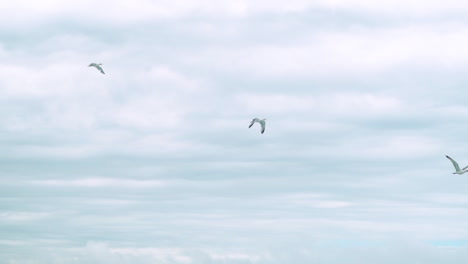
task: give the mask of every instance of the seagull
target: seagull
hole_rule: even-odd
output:
[[[252,127],[255,122],[257,122],[261,124],[261,133],[263,134],[265,130],[265,120],[267,119],[262,119],[254,118],[251,122],[251,123],[249,127],[249,128]]]
[[[92,66],[96,68],[103,74],[105,74],[101,66],[99,66],[103,64],[101,63],[92,63],[87,67],[91,67]]]
[[[455,161],[450,157],[446,155],[446,156],[453,164],[455,168],[456,172],[453,172],[453,174],[458,174],[460,175],[465,173],[468,172],[468,166],[467,166],[460,170],[460,168],[457,162]]]

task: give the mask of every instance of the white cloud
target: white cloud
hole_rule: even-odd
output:
[[[427,15],[438,15],[443,14],[458,13],[468,9],[468,5],[465,1],[459,0],[450,0],[446,1],[442,0],[413,0],[409,1],[399,0],[391,1],[389,0],[376,2],[371,0],[320,0],[316,2],[321,6],[331,8],[336,8],[358,12],[373,14],[402,15],[418,15],[422,16]]]
[[[399,99],[393,97],[369,94],[370,93],[328,93],[314,96],[310,95],[301,96],[297,95],[275,94],[271,95],[265,94],[251,94],[238,95],[237,99],[241,105],[247,107],[248,111],[274,114],[295,113],[318,113],[321,115],[325,114],[337,116],[337,115],[362,116],[377,116],[397,114],[403,110],[405,106]]]
[[[147,247],[143,248],[131,247],[115,247],[99,242],[88,242],[85,247],[70,248],[44,248],[39,257],[33,258],[24,255],[19,258],[9,258],[7,263],[24,264],[49,263],[53,264],[68,263],[96,263],[108,262],[125,264],[136,263],[148,264],[153,263],[175,264],[196,263],[216,263],[245,264],[256,263],[263,264],[284,262],[299,263],[310,263],[318,260],[322,263],[329,264],[346,262],[353,263],[362,263],[368,261],[377,262],[385,264],[397,263],[413,263],[422,262],[430,264],[448,261],[455,264],[462,264],[467,258],[466,247],[450,248],[438,247],[425,243],[419,243],[409,239],[399,239],[385,241],[381,243],[356,239],[347,241],[339,241],[321,244],[310,238],[305,245],[294,241],[290,244],[278,241],[276,246],[264,246],[257,250],[248,249],[244,247],[223,250],[196,248],[190,249]],[[357,246],[361,244],[366,246]]]
[[[4,103],[1,112],[7,112],[16,111],[15,115],[7,114],[2,125],[2,129],[18,131],[45,129],[87,131],[94,130],[103,123],[130,129],[157,130],[163,128],[172,129],[181,125],[184,115],[193,109],[190,103],[191,97],[202,92],[207,86],[195,79],[185,76],[176,70],[163,66],[155,66],[148,70],[144,66],[131,70],[126,70],[124,66],[110,68],[108,75],[102,75],[93,69],[87,67],[87,63],[78,58],[80,53],[75,51],[68,55],[62,55],[45,61],[39,65],[0,64],[0,95],[9,103]],[[122,80],[122,75],[126,76],[127,80]],[[114,49],[115,55],[120,52]]]
[[[438,193],[440,194],[435,194],[428,197],[426,198],[432,203],[434,203],[440,206],[440,205],[455,206],[463,206],[468,203],[468,195],[463,194],[445,193]]]
[[[431,137],[416,135],[386,135],[370,135],[358,138],[354,138],[354,140],[344,142],[338,153],[329,153],[329,155],[344,156],[355,156],[357,155],[361,157],[374,158],[413,159],[437,155],[441,149],[441,145],[439,141]]]
[[[468,9],[466,2],[459,0],[444,1],[440,0],[429,0],[425,1],[419,0],[405,1],[401,0],[389,1],[390,0],[376,2],[371,0],[321,0],[317,1],[293,0],[286,2],[278,0],[257,0],[253,1],[241,0],[188,0],[180,1],[158,0],[136,0],[131,3],[124,0],[108,1],[103,0],[98,2],[89,0],[75,1],[67,1],[49,0],[40,4],[29,0],[19,0],[8,4],[4,3],[0,4],[1,15],[3,21],[11,21],[24,26],[28,25],[27,21],[43,22],[56,18],[83,18],[93,22],[97,21],[110,24],[117,23],[125,23],[151,21],[172,18],[181,18],[189,16],[199,16],[222,17],[226,16],[235,17],[240,17],[259,14],[283,13],[292,12],[304,12],[308,10],[343,10],[349,12],[355,12],[370,15],[402,15],[435,16],[441,14],[456,14]]]
[[[304,193],[302,194],[298,194],[288,195],[282,198],[285,202],[290,203],[293,205],[297,205],[315,208],[343,208],[353,206],[354,203],[351,202],[338,200],[327,197],[327,195],[309,194]]]
[[[0,221],[15,222],[30,221],[41,220],[49,217],[53,214],[45,212],[24,212],[12,211],[9,211],[5,212],[0,212]]]
[[[48,186],[59,187],[115,187],[130,188],[148,188],[161,187],[165,186],[169,183],[165,181],[155,180],[131,180],[127,179],[105,178],[83,178],[85,179],[65,180],[47,180],[29,181],[28,183]]]
[[[428,240],[467,238],[464,209],[463,176],[449,182],[441,172],[451,166],[441,153],[446,150],[463,159],[464,120],[468,112],[459,91],[466,79],[461,73],[445,87],[446,78],[419,88],[412,87],[444,73],[463,72],[468,65],[467,26],[458,16],[441,17],[468,9],[468,4],[457,1],[421,1],[317,0],[279,0],[107,1],[56,1],[36,2],[19,0],[0,4],[0,22],[6,25],[5,43],[0,44],[0,99],[2,164],[1,205],[18,210],[0,212],[1,220],[13,227],[2,233],[1,247],[10,247],[0,257],[10,263],[250,263],[355,263],[372,262],[406,263],[399,258],[436,252],[451,260],[457,260],[454,254],[403,243],[385,244],[381,251],[358,244],[353,251],[343,250],[340,243],[318,247],[324,240],[376,239],[380,241],[411,237],[421,243]],[[263,135],[247,127],[251,117],[267,118],[267,132]],[[92,61],[103,62],[106,76],[86,66]],[[393,75],[408,77],[395,81]],[[439,17],[433,21],[422,16]]]
[[[272,4],[263,1],[259,4],[250,4],[250,2],[243,0],[227,0],[223,1],[207,0],[188,0],[175,2],[166,0],[153,1],[147,0],[137,0],[131,3],[123,0],[111,1],[103,1],[97,2],[88,0],[78,1],[62,1],[50,0],[42,4],[26,0],[21,0],[7,5],[0,5],[0,9],[10,11],[4,13],[7,17],[2,19],[8,18],[19,23],[19,18],[43,22],[50,17],[65,17],[67,16],[77,18],[81,16],[89,20],[107,23],[123,23],[135,21],[146,21],[158,19],[173,18],[178,18],[195,15],[222,16],[242,16],[251,13],[264,12],[272,9],[276,11],[286,8],[286,10],[302,10],[305,6],[303,1],[294,1],[287,6],[277,0]],[[107,12],[100,12],[105,9]]]
[[[161,66],[153,66],[149,71],[149,79],[156,81],[157,89],[163,89],[169,84],[173,85],[179,88],[190,91],[194,91],[201,90],[205,88],[198,81],[188,78],[168,67],[160,65]]]
[[[178,263],[182,264],[187,263],[210,263],[222,261],[224,263],[257,263],[263,261],[268,258],[268,253],[264,252],[260,253],[248,252],[252,250],[237,249],[227,250],[195,247],[197,248],[187,248],[151,247],[114,247],[102,242],[88,242],[85,247],[71,249],[78,260],[99,261],[99,260],[114,261],[121,261],[118,263],[133,263],[136,261],[139,263]]]
[[[234,49],[220,48],[210,48],[197,54],[186,54],[186,63],[193,64],[202,64],[214,70],[222,69],[228,72],[234,72],[261,77],[280,78],[289,77],[314,78],[321,77],[334,78],[341,76],[356,78],[373,76],[388,72],[399,70],[405,70],[410,71],[415,69],[428,70],[451,70],[465,68],[468,64],[468,52],[464,45],[468,40],[468,28],[463,24],[427,25],[407,25],[384,28],[380,27],[370,28],[351,28],[344,31],[312,31],[305,37],[300,37],[294,42],[275,44],[256,44]]]

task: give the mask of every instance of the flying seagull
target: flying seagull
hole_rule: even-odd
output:
[[[255,122],[256,122],[260,123],[261,127],[261,133],[263,134],[265,130],[265,120],[267,119],[261,119],[255,118],[251,121],[251,125],[250,123],[249,128],[252,127]]]
[[[101,63],[92,63],[87,67],[91,67],[92,66],[96,68],[103,74],[105,74],[101,66],[99,66],[103,64]]]
[[[460,168],[457,162],[455,161],[450,157],[446,155],[447,158],[451,161],[455,168],[456,172],[453,172],[453,174],[458,174],[460,175],[464,173],[468,172],[468,166],[467,166],[460,170]]]

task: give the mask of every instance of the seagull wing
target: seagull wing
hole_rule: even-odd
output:
[[[250,129],[257,120],[257,118],[255,118],[251,121],[251,125],[250,123],[249,127]]]
[[[265,126],[266,124],[264,120],[261,120],[259,121],[261,125],[261,133],[263,134],[265,130]]]
[[[101,66],[97,65],[94,66],[103,74],[105,74]]]
[[[102,74],[105,74],[101,66],[100,68],[100,65],[102,64],[92,63],[91,63],[87,66],[90,67],[94,67],[99,70]]]
[[[456,171],[460,171],[460,169],[458,163],[452,159],[452,158],[446,155],[447,158],[451,161],[454,166],[456,170]]]
[[[461,170],[464,170],[468,168],[468,166],[466,166]]]

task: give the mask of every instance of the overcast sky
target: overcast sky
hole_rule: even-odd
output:
[[[468,260],[468,175],[453,175],[454,168],[444,155],[450,155],[463,166],[468,165],[468,2],[460,0],[164,0],[113,0],[47,1],[19,0],[0,2],[0,259],[6,264],[172,264],[179,263],[274,264],[355,264],[372,263],[391,264],[440,263],[465,264]],[[248,129],[251,118],[267,118],[266,132],[261,135],[258,123]],[[87,65],[92,62],[103,63],[104,75]]]

